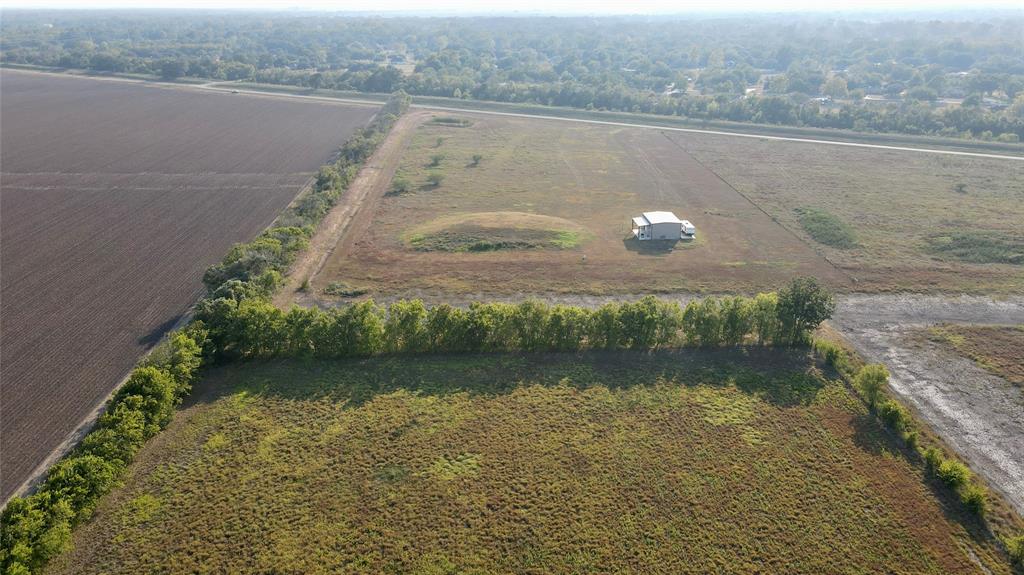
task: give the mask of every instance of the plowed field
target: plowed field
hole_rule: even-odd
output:
[[[233,244],[257,234],[289,203],[320,164],[375,112],[376,108],[165,88],[115,81],[4,71],[2,75],[2,176],[0,180],[0,300],[2,355],[0,362],[0,499],[5,500],[111,391],[147,347],[175,323],[201,292],[201,273]]]

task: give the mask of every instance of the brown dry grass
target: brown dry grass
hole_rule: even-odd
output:
[[[929,329],[928,334],[933,341],[938,341],[951,347],[957,352],[969,358],[986,370],[1019,386],[1024,386],[1024,326],[989,326],[941,325]]]
[[[366,232],[345,249],[337,249],[313,284],[318,289],[338,280],[386,294],[432,291],[447,293],[636,293],[642,291],[752,291],[777,287],[796,274],[816,275],[837,288],[848,281],[808,245],[782,228],[658,131],[558,123],[542,120],[473,116],[471,127],[456,127],[427,123],[419,127],[397,172],[410,183],[411,192],[383,197],[374,214],[367,214]],[[482,212],[516,212],[566,219],[583,229],[588,238],[573,250],[529,250],[480,253],[417,252],[402,240],[417,228],[439,218]],[[670,210],[696,223],[698,242],[668,246],[630,240],[629,217],[654,209]],[[439,186],[428,185],[428,174],[440,171],[445,177]],[[444,155],[439,167],[431,167],[432,155]],[[471,165],[474,153],[484,156],[478,166]]]
[[[845,249],[819,245],[821,251],[859,280],[855,288],[860,291],[929,290],[984,293],[1024,293],[1024,266],[993,263],[975,263],[937,256],[933,248],[944,236],[956,240],[982,232],[1003,238],[1010,243],[1024,241],[1020,225],[1024,218],[1024,162],[882,150],[876,150],[715,136],[672,134],[674,140],[776,218],[782,225],[813,242],[800,225],[798,210],[811,208],[832,215],[852,230],[857,245]],[[956,190],[957,184],[965,184],[964,194]]]

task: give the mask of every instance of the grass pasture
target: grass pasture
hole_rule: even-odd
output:
[[[366,286],[376,295],[544,293],[749,292],[774,288],[795,275],[814,275],[839,291],[948,291],[1020,293],[1024,283],[1019,222],[1024,220],[1024,162],[842,147],[530,119],[447,113],[420,125],[407,148],[396,176],[409,191],[385,197],[368,217],[373,223],[350,249],[335,251],[316,282],[319,288],[338,280]],[[416,229],[440,218],[510,212],[569,220],[586,232],[587,239],[571,249],[422,249],[407,242]],[[663,245],[629,239],[629,217],[654,209],[669,210],[697,225],[698,242]],[[518,245],[499,234],[492,242],[473,234],[466,244]]]
[[[927,290],[985,293],[1024,293],[1024,238],[1020,222],[1024,221],[1024,162],[784,142],[716,136],[672,134],[673,139],[790,230],[814,242],[816,229],[830,236],[835,229],[846,228],[855,236],[856,246],[844,241],[829,246],[829,241],[816,241],[823,253],[857,279],[856,291]],[[834,224],[808,227],[805,221],[807,212],[827,214]]]
[[[75,531],[74,548],[52,564],[49,573],[247,572],[308,573],[573,573],[596,572],[735,573],[977,573],[979,561],[994,573],[1009,572],[990,540],[930,488],[892,440],[838,382],[821,373],[802,352],[756,349],[743,352],[691,350],[649,353],[385,357],[362,361],[249,363],[219,368],[198,385],[195,401],[137,459],[124,486],[103,500],[92,520]]]
[[[369,287],[373,295],[436,293],[500,294],[553,292],[598,294],[683,291],[755,291],[780,285],[795,275],[814,275],[836,287],[847,280],[807,244],[781,227],[658,131],[484,115],[446,114],[422,123],[411,137],[395,177],[403,191],[386,194],[365,217],[368,224],[348,249],[336,249],[313,284],[319,294],[330,282],[339,281]],[[652,210],[670,210],[698,226],[697,242],[639,242],[630,236],[630,217]],[[554,223],[530,225],[563,233],[542,235],[504,232],[474,229],[429,240],[409,241],[440,221],[449,226],[470,226],[497,213]],[[511,249],[468,249],[473,244]],[[437,185],[429,178],[441,176]]]

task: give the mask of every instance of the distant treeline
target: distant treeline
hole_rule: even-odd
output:
[[[153,74],[168,79],[186,76],[384,93],[401,89],[411,94],[684,116],[690,118],[1018,141],[1024,137],[1024,57],[1020,34],[1024,21],[1019,13],[971,13],[923,20],[810,15],[662,18],[375,18],[317,15],[103,12],[5,11],[0,45],[3,62],[95,70],[100,72]],[[962,98],[963,105],[937,110],[930,103],[939,98]],[[865,94],[878,94],[899,102],[884,104],[862,102]]]

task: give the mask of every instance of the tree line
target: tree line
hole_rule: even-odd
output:
[[[810,333],[833,313],[833,297],[813,279],[801,277],[777,293],[764,293],[754,297],[708,297],[683,305],[649,296],[633,302],[609,303],[595,309],[529,300],[518,304],[474,302],[465,309],[443,304],[427,308],[420,300],[394,302],[385,308],[367,300],[328,310],[294,307],[286,312],[260,297],[249,297],[244,290],[233,296],[208,298],[199,304],[194,319],[208,331],[211,348],[221,356],[233,359],[262,359],[278,357],[310,357],[321,358],[362,357],[388,353],[574,351],[585,349],[651,349],[682,346],[799,345],[809,342]]]
[[[833,341],[816,339],[813,344],[815,352],[828,364],[833,367],[851,384],[853,389],[864,401],[871,413],[902,440],[907,449],[922,462],[927,472],[960,501],[966,510],[980,518],[984,518],[989,507],[987,490],[981,482],[977,481],[970,469],[958,460],[945,454],[939,446],[922,446],[922,435],[917,423],[909,410],[888,394],[890,372],[881,364],[869,364],[858,366],[847,350]],[[1024,564],[1024,534],[1004,541],[1012,560]]]
[[[410,97],[402,91],[390,97],[368,126],[361,129],[342,147],[333,163],[321,167],[311,188],[279,216],[272,227],[264,231],[253,241],[234,245],[221,262],[208,268],[204,274],[203,281],[211,297],[215,298],[224,296],[234,298],[269,295],[279,286],[285,273],[298,254],[305,249],[317,226],[348,187],[362,165],[375,151],[399,116],[406,111],[410,103]]]
[[[210,356],[227,357],[214,351],[216,345],[201,321],[191,321],[186,328],[170,334],[165,342],[137,367],[105,407],[104,413],[78,446],[48,471],[45,480],[31,496],[11,498],[0,517],[0,568],[5,575],[23,575],[39,571],[49,559],[63,551],[70,540],[72,528],[89,517],[100,497],[110,491],[123,475],[143,444],[171,422],[175,409],[189,392],[197,371]],[[368,125],[342,146],[335,161],[319,170],[314,186],[280,217],[277,224],[249,243],[235,245],[221,262],[208,269],[203,278],[208,290],[205,300],[259,301],[266,304],[297,254],[306,247],[317,225],[347,187],[360,165],[368,159],[400,115],[409,107],[409,97],[403,93],[394,94]]]
[[[164,346],[137,367],[110,401],[93,429],[73,451],[49,469],[45,479],[33,495],[11,498],[0,517],[0,565],[5,575],[23,575],[38,571],[52,557],[63,551],[70,540],[72,527],[89,518],[100,497],[110,491],[123,476],[129,464],[147,440],[155,435],[169,423],[177,406],[190,391],[192,382],[202,362],[202,349],[206,342],[206,332],[195,323],[185,329],[171,335]]]

